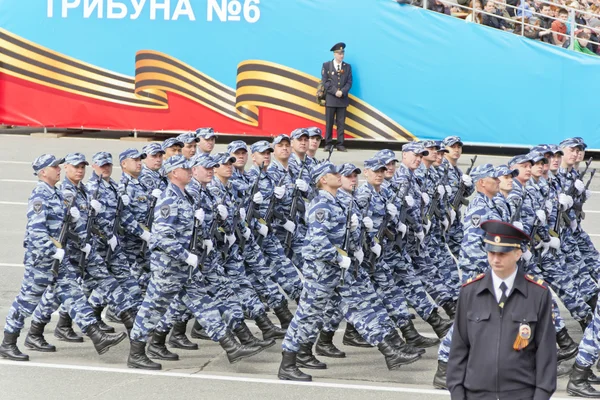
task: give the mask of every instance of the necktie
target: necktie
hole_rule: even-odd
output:
[[[505,282],[502,282],[499,287],[500,287],[502,293],[500,298],[499,305],[499,306],[502,310],[507,300],[506,289],[507,291],[507,284],[506,286]]]
[[[339,73],[340,69],[340,64],[338,64],[337,66],[337,70]]]

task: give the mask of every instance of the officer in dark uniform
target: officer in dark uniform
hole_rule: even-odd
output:
[[[332,135],[334,120],[337,128],[337,143],[336,147],[338,151],[346,151],[344,144],[344,136],[346,109],[349,104],[349,99],[348,95],[352,85],[352,72],[351,65],[343,62],[346,44],[344,43],[338,43],[330,49],[334,54],[334,60],[323,63],[322,70],[322,80],[326,94],[326,134],[325,151],[329,151],[332,145]]]
[[[517,263],[522,254],[521,245],[531,240],[524,232],[505,222],[490,220],[480,224],[486,234],[484,241],[491,270],[468,280],[463,286],[460,293],[448,365],[447,384],[453,400],[484,399],[530,399],[539,400],[550,399],[556,388],[556,373],[557,363],[555,347],[555,332],[552,320],[552,296],[544,282],[518,270]]]

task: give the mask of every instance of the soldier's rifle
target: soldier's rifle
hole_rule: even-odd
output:
[[[584,210],[583,212],[583,205],[586,201],[579,202],[579,206],[576,210],[576,215],[579,223],[580,222],[586,217]],[[596,171],[595,167],[591,172],[590,177],[588,181],[585,186],[585,190],[584,193],[588,190],[596,172]]]
[[[536,248],[540,241],[540,239],[537,233],[541,224],[541,220],[539,218],[536,213],[533,224],[532,230],[530,235],[531,241],[531,247],[537,258],[537,263],[538,267],[542,270],[542,257],[541,250]],[[548,191],[544,197],[542,203],[542,208],[541,208],[544,212],[546,202],[548,201],[552,190],[548,187]]]
[[[366,254],[370,254],[371,252],[369,247],[368,238],[367,234],[366,229],[363,224],[359,237],[358,242],[359,249],[360,247]],[[373,194],[369,194],[366,204],[362,213],[362,220],[367,217],[369,208],[370,201]],[[356,258],[352,258],[352,264],[353,262],[352,268],[354,269],[354,273],[355,279],[358,275],[360,264]]]
[[[245,225],[249,228],[253,217],[255,217],[256,212],[255,207],[254,197],[258,190],[260,181],[265,163],[263,162],[260,167],[258,176],[251,190],[250,194],[249,203],[248,207],[246,211]],[[240,248],[240,252],[244,251],[246,243],[246,239],[241,234],[239,246]]]
[[[259,223],[263,223],[267,227],[269,231],[272,231],[272,221],[275,215],[275,206],[277,202],[277,198],[273,192],[268,207],[266,211],[264,219],[259,219]],[[259,234],[257,236],[257,245],[262,246],[265,237]],[[276,187],[280,187],[283,183],[285,179],[285,174],[278,183]]]
[[[158,200],[155,196],[152,195],[148,209],[148,213],[144,221],[144,226],[148,229],[146,230],[151,231],[152,226],[154,218],[154,209]],[[148,245],[147,241],[143,241],[140,253],[143,257],[145,255]]]
[[[301,193],[297,185],[294,183],[294,188],[292,194],[292,200],[289,214],[287,219],[295,224],[297,220],[296,217],[299,208],[298,204],[301,198]],[[291,254],[292,246],[292,240],[295,233],[287,231],[284,240],[284,245],[288,258]],[[300,171],[298,175],[298,179],[301,179],[303,171],[307,163],[303,162]]]
[[[338,253],[343,256],[348,257],[349,252],[350,248],[351,232],[351,221],[353,205],[356,186],[352,186],[351,198],[348,207],[344,237],[341,249],[338,249]],[[340,286],[344,286],[345,282],[345,275],[346,271],[344,268],[341,269]]]
[[[118,194],[117,197],[117,203],[113,228],[112,232],[112,236],[115,237],[120,233],[121,229],[120,219],[124,206],[123,200],[122,199],[122,195]],[[106,254],[105,259],[105,263],[109,266],[113,253],[112,246],[108,245]],[[123,193],[127,195],[127,188],[130,180],[125,180],[124,186]],[[152,214],[155,210],[149,210]]]
[[[461,178],[461,181],[458,189],[454,199],[451,205],[456,213],[458,219],[459,210],[462,205],[468,206],[468,201],[465,197],[466,189],[467,188],[465,184]],[[478,156],[476,155],[471,159],[471,163],[469,167],[465,172],[466,175],[470,175]]]
[[[568,214],[569,214],[570,208],[561,211],[562,206],[559,204],[557,208],[557,215],[554,232],[560,236],[562,225],[569,226],[572,221]],[[575,180],[570,186],[569,186],[567,190],[563,190],[563,193],[572,198],[575,198],[577,190],[575,186]],[[579,178],[581,181],[584,178],[594,158],[590,157],[586,163],[583,171]]]
[[[398,226],[401,226],[401,224],[407,225],[406,222],[408,218],[408,214],[407,213],[409,208],[405,198],[408,194],[410,188],[410,184],[406,184],[402,193],[400,197],[402,204],[401,208],[399,212],[398,219],[399,221]],[[401,251],[403,247],[403,236],[401,232],[397,232],[394,238],[394,245],[398,251]],[[409,233],[406,231],[405,235]]]
[[[53,243],[57,248],[66,250],[66,247],[69,235],[69,227],[71,223],[72,219],[70,211],[74,204],[75,203],[76,195],[74,195],[67,205],[65,214],[63,218],[61,229],[58,239],[52,238]],[[59,269],[61,261],[55,259],[52,264],[51,271],[55,278],[58,277]],[[65,253],[64,258],[68,255]]]
[[[441,185],[445,187],[445,183],[447,182],[448,174],[448,168],[445,168],[444,173],[440,179],[436,184],[436,190],[433,197],[429,207],[425,216],[427,220],[431,220],[434,215],[440,220],[441,218],[441,214],[439,206],[443,198],[440,194],[437,188]]]
[[[87,221],[85,238],[82,244],[84,246],[90,242],[91,237],[97,214],[96,210],[90,206],[91,209]],[[82,275],[82,277],[85,271],[86,258],[86,254],[82,251],[80,255],[78,265]],[[97,200],[99,196],[100,185],[102,184],[102,175],[98,175],[97,186],[92,197],[92,200]]]

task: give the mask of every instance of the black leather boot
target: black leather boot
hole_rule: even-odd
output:
[[[255,319],[256,324],[261,331],[263,335],[263,340],[276,339],[284,339],[286,332],[286,330],[275,326],[270,320],[266,314],[263,314]]]
[[[191,337],[195,339],[208,340],[212,340],[211,338],[206,332],[203,327],[199,324],[197,320],[195,320],[195,322],[191,332]]]
[[[449,318],[449,319],[453,320],[455,316],[456,312],[456,302],[452,301],[450,301],[442,305],[442,307]]]
[[[346,353],[338,349],[333,343],[333,337],[335,332],[330,332],[321,330],[320,334],[316,343],[315,350],[316,354],[321,356],[335,358],[346,358]]]
[[[446,390],[447,388],[446,379],[447,367],[447,363],[443,361],[439,360],[438,361],[438,366],[436,372],[434,376],[433,384],[434,388]]]
[[[162,368],[161,364],[154,362],[147,357],[145,350],[146,343],[141,341],[130,341],[130,351],[128,359],[127,364],[129,368],[145,369],[150,370],[159,370]]]
[[[76,334],[72,327],[72,320],[69,314],[65,312],[59,312],[59,319],[56,327],[54,331],[54,336],[58,338],[59,340],[68,342],[79,343],[83,342],[83,337]]]
[[[45,339],[43,334],[44,330],[46,324],[38,322],[32,321],[28,334],[25,341],[25,347],[36,351],[45,352],[56,352],[56,347],[48,343]]]
[[[588,379],[592,374],[591,368],[585,368],[575,363],[568,382],[566,391],[569,395],[582,397],[587,398],[600,398],[600,392],[596,390],[591,385]]]
[[[405,343],[396,330],[395,329],[389,333],[390,339],[395,348],[404,352],[408,354],[417,354],[421,355],[426,353],[426,350],[423,348],[413,347],[412,345]]]
[[[89,326],[88,325],[86,333],[91,339],[98,354],[101,355],[107,352],[110,348],[115,346],[122,341],[127,337],[124,332],[116,333],[105,333],[100,330],[98,324],[93,324]]]
[[[352,324],[347,323],[345,332],[343,338],[342,342],[344,345],[363,348],[370,348],[374,346],[367,342],[358,332]]]
[[[231,364],[236,363],[242,360],[242,359],[250,357],[259,353],[265,349],[263,347],[255,346],[242,345],[236,341],[235,336],[229,331],[227,331],[224,337],[219,340],[219,343],[224,350],[226,351],[228,359]]]
[[[191,342],[186,335],[187,321],[183,322],[178,322],[174,323],[169,339],[168,344],[173,347],[186,350],[196,350],[199,348],[197,343]]]
[[[105,316],[107,321],[114,323],[120,323],[122,322],[118,316],[114,312],[112,307],[107,307],[106,310]]]
[[[95,307],[97,308],[93,308],[94,314],[95,315],[98,322],[99,329],[103,332],[108,333],[114,333],[115,331],[114,327],[107,325],[102,319],[102,312],[104,308],[105,307]]]
[[[413,322],[410,320],[400,327],[402,334],[406,343],[417,348],[425,348],[432,347],[440,343],[439,339],[432,338],[428,338],[421,335],[419,333],[414,326]]]
[[[265,340],[261,340],[255,337],[251,332],[247,325],[243,321],[234,331],[235,334],[240,341],[242,345],[258,346],[263,348],[267,348],[272,346],[276,343],[274,339]]]
[[[595,310],[597,306],[598,298],[598,294],[595,294],[593,297],[586,302],[590,307],[592,311],[592,313],[596,311]]]
[[[293,316],[289,310],[287,302],[284,302],[283,304],[278,307],[273,308],[273,310],[276,316],[280,322],[281,328],[287,330],[288,327],[293,318]]]
[[[447,333],[451,327],[454,321],[450,320],[442,319],[435,308],[426,322],[429,323],[432,328],[436,334],[440,339],[444,337]]]
[[[289,352],[283,351],[282,354],[282,362],[281,362],[278,374],[278,378],[282,380],[303,381],[312,381],[312,376],[304,373],[300,370],[296,364],[297,353],[293,352]]]
[[[127,336],[129,337],[135,321],[136,314],[133,310],[129,309],[121,313],[120,318],[127,331]]]
[[[179,360],[179,356],[176,354],[169,351],[166,346],[165,343],[168,332],[162,332],[154,331],[147,350],[147,355],[152,358],[170,361],[175,361]]]
[[[575,357],[578,351],[578,346],[573,340],[568,333],[568,332],[566,327],[560,330],[556,335],[556,341],[559,347],[557,351],[557,362],[569,360]]]
[[[379,351],[383,354],[385,358],[386,364],[389,370],[397,370],[400,366],[410,364],[420,359],[422,355],[416,354],[408,354],[396,349],[391,341],[389,334],[378,346]]]
[[[296,363],[299,367],[311,369],[326,369],[327,367],[326,363],[321,362],[314,356],[312,351],[313,343],[309,343],[300,344],[300,349],[297,354],[296,359]]]
[[[2,342],[0,346],[0,357],[8,359],[14,361],[29,361],[29,356],[22,353],[17,346],[17,339],[19,336],[19,332],[15,333],[10,333],[4,330],[4,337]]]

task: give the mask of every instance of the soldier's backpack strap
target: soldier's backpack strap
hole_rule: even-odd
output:
[[[545,289],[548,289],[547,285],[543,279],[539,278],[537,278],[529,274],[526,274],[525,277],[526,280],[541,287]]]
[[[480,280],[484,278],[485,277],[485,273],[483,273],[469,279],[461,286],[464,287],[472,283]]]

